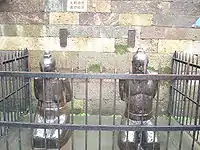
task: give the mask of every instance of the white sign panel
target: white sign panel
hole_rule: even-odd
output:
[[[67,11],[80,12],[87,12],[87,0],[67,0]]]

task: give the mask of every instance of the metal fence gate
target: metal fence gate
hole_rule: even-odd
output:
[[[49,129],[50,128],[70,130],[74,131],[67,146],[63,149],[80,150],[119,150],[117,144],[117,134],[119,130],[132,131],[153,131],[159,134],[161,146],[161,150],[165,149],[172,150],[198,150],[199,132],[200,128],[199,117],[199,104],[200,88],[199,84],[200,76],[198,73],[199,69],[198,62],[198,55],[190,55],[182,53],[175,53],[172,59],[172,74],[144,75],[134,75],[110,73],[99,73],[95,74],[87,73],[46,73],[28,72],[27,61],[27,50],[18,57],[12,58],[11,64],[14,62],[18,61],[17,65],[13,63],[13,69],[7,70],[6,71],[5,62],[0,64],[5,68],[0,70],[1,84],[1,94],[2,108],[1,112],[3,118],[0,122],[0,126],[5,127],[6,134],[11,128],[16,132],[7,134],[0,139],[1,150],[28,150],[33,149],[31,136],[33,128]],[[74,101],[72,101],[70,105],[71,109],[71,117],[70,124],[65,125],[57,124],[51,124],[47,123],[37,124],[33,122],[33,113],[29,111],[26,119],[22,121],[17,116],[23,115],[27,110],[32,102],[33,96],[31,96],[31,88],[29,84],[34,77],[47,78],[70,78],[73,92],[76,85],[75,82],[84,82],[84,85],[81,89],[85,94],[83,99],[84,103],[84,116],[77,116],[73,113]],[[155,108],[152,126],[130,126],[120,125],[121,116],[117,115],[116,111],[118,95],[118,79],[137,80],[149,80],[160,81],[155,99]],[[103,101],[104,83],[107,81],[112,82],[113,90],[110,94],[113,95],[112,112],[112,116],[107,116],[103,115],[103,110],[104,106]],[[168,114],[161,116],[158,112],[158,108],[161,107],[160,102],[160,93],[161,91],[160,84],[165,81],[170,83]],[[88,112],[90,105],[89,93],[91,89],[90,84],[93,80],[98,80],[98,84],[95,85],[99,88],[99,92],[94,94],[98,99],[99,110],[97,115],[92,116]],[[4,109],[10,105],[12,106],[12,111],[7,111]],[[12,94],[14,99],[11,104],[8,101]],[[10,83],[15,82],[10,89],[6,84]],[[15,104],[16,97],[19,96],[20,100]],[[24,65],[20,63],[21,59],[25,61]],[[20,65],[25,67],[19,68],[15,67]],[[192,136],[187,136],[188,132]],[[11,113],[13,110],[15,113]],[[25,57],[22,59],[18,58]]]
[[[200,125],[200,112],[200,107],[199,86],[199,80],[194,80],[191,79],[187,80],[177,80],[172,82],[170,91],[171,95],[169,111],[171,117],[175,118],[177,122],[181,125]],[[191,54],[180,52],[175,52],[172,59],[172,74],[185,75],[199,75],[200,73],[200,66],[199,61],[200,55],[198,54]],[[189,136],[190,134],[193,140],[192,143],[193,146],[195,142],[200,143],[199,132],[199,131],[194,132],[189,131]],[[180,147],[182,143],[182,134],[181,132],[181,137],[179,143]]]
[[[27,113],[29,105],[28,101],[29,97],[29,83],[27,79],[22,77],[17,77],[1,76],[0,79],[0,120],[9,121],[19,121],[21,115],[24,115],[24,113]],[[0,71],[29,71],[28,68],[28,50],[26,49],[24,50],[18,50],[4,51],[0,51]],[[0,136],[5,135],[6,131],[5,128],[1,128],[0,131]]]

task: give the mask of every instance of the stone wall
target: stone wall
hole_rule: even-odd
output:
[[[138,47],[143,47],[148,51],[150,60],[149,69],[163,73],[170,73],[171,58],[173,51],[182,51],[197,52],[200,45],[200,29],[195,29],[191,28],[192,25],[200,15],[200,0],[108,0],[87,0],[87,8],[83,11],[69,11],[67,0],[7,0],[4,2],[0,3],[0,50],[21,49],[28,48],[30,55],[30,62],[31,71],[38,71],[38,61],[42,54],[42,50],[52,50],[57,59],[57,65],[60,71],[67,72],[73,68],[77,72],[84,72],[86,68],[90,72],[99,72],[101,67],[103,72],[114,72],[115,68],[119,72],[127,72],[130,68],[131,57]],[[66,47],[60,47],[59,30],[64,28],[68,29],[69,34]],[[168,95],[168,85],[163,83],[161,87],[162,92],[160,98],[164,110],[166,110],[167,101],[166,94]],[[135,41],[134,48],[127,44],[128,30],[136,30]],[[76,99],[83,99],[84,95],[76,94],[80,92],[81,83],[76,83],[75,96],[78,95]],[[109,86],[104,86],[106,91],[110,91]],[[104,93],[103,97],[108,97],[109,93]],[[113,101],[113,97],[111,98],[102,98],[108,100]],[[112,106],[108,105],[109,109]],[[121,102],[118,100],[122,107]],[[90,87],[96,87],[94,85]]]

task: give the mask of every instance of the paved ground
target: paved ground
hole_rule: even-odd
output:
[[[31,130],[29,129],[21,129],[21,134],[19,134],[19,129],[13,128],[10,131],[11,134],[7,137],[8,145],[9,150],[31,150]],[[118,147],[116,141],[117,140],[116,135],[118,134],[115,134],[115,138],[113,140],[113,132],[103,131],[101,134],[101,150],[112,150],[112,145],[114,141],[114,150],[118,150]],[[87,146],[87,150],[98,150],[99,148],[99,132],[97,131],[88,131],[87,140],[88,142]],[[75,131],[74,134],[74,150],[86,150],[85,147],[85,131]],[[180,137],[180,132],[171,132],[170,137],[168,150],[177,150]],[[161,146],[161,150],[166,150],[166,146],[167,134],[166,132],[159,132],[159,138]],[[190,137],[186,134],[184,134],[183,139],[183,141],[182,150],[187,150],[191,149],[191,141]],[[102,124],[112,124],[112,117],[110,116],[103,116],[102,119]],[[88,119],[88,123],[91,124],[98,124],[98,116],[89,116]],[[76,116],[74,119],[76,124],[84,124],[84,117],[80,116]],[[158,118],[158,123],[159,125],[163,125],[167,124],[167,118],[163,116]],[[4,138],[0,140],[1,150],[7,150],[6,147],[6,138]],[[71,140],[61,149],[64,150],[72,150],[71,146],[72,142]],[[116,119],[116,123],[119,124],[120,120],[120,116]],[[200,148],[196,144],[195,150],[199,150]],[[19,135],[21,135],[21,148],[20,145],[20,140]]]

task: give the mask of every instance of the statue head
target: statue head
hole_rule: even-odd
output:
[[[147,69],[148,63],[149,62],[148,57],[144,50],[139,48],[136,53],[133,57],[132,62],[132,73],[137,74],[145,74],[147,73]]]
[[[43,57],[39,63],[40,67],[40,71],[43,72],[55,72],[56,70],[56,64],[55,60],[52,56],[50,52],[51,51],[45,51]]]

